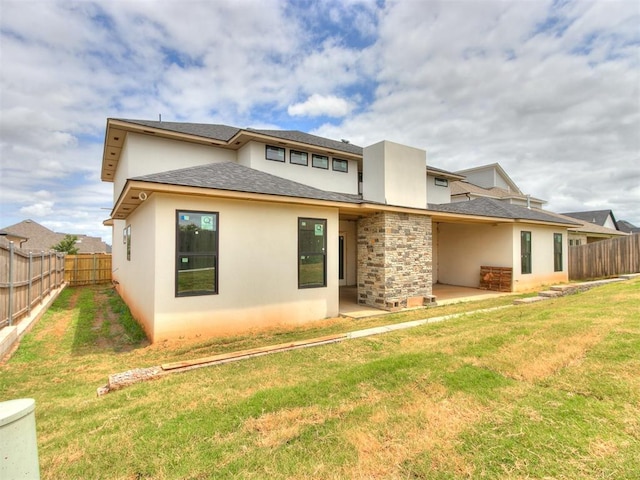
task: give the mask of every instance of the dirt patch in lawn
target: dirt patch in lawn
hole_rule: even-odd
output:
[[[44,322],[40,321],[40,327],[35,335],[35,340],[40,341],[47,339],[52,339],[56,341],[60,341],[67,331],[74,318],[75,307],[77,303],[80,291],[76,289],[71,291],[68,301],[68,308],[62,308],[55,311],[51,317],[49,322]]]

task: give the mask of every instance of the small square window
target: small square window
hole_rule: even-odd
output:
[[[332,167],[334,171],[344,172],[348,172],[348,164],[347,160],[338,159],[334,158],[332,161]]]
[[[326,156],[314,154],[312,156],[312,166],[316,168],[328,169],[328,166],[329,158]]]
[[[266,159],[276,161],[285,162],[285,148],[267,145],[266,148]]]
[[[434,178],[434,182],[436,186],[448,187],[448,180],[444,178]]]
[[[308,156],[307,152],[303,152],[294,150],[290,150],[290,163],[293,164],[307,166],[308,164]]]

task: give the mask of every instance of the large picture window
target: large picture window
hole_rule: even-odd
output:
[[[554,233],[554,271],[559,272],[563,271],[563,254],[562,250],[563,244],[562,234]]]
[[[298,282],[299,288],[313,288],[326,286],[326,231],[327,221],[323,219],[298,218],[298,238],[299,242],[298,255]]]
[[[176,296],[210,295],[218,293],[218,213],[211,212],[177,211],[176,234]]]
[[[531,232],[527,231],[521,231],[521,274],[528,274],[532,273],[532,266],[531,243]]]

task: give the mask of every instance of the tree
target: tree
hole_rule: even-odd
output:
[[[68,254],[73,255],[77,254],[79,250],[76,246],[77,239],[79,238],[75,235],[71,235],[67,234],[59,243],[50,247],[54,250],[58,252],[62,252]]]

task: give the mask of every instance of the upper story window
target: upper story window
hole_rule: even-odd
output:
[[[301,165],[306,166],[308,165],[308,153],[294,150],[290,150],[290,163],[293,164]]]
[[[341,159],[333,158],[332,163],[332,169],[335,171],[344,172],[348,172],[348,161],[346,160]]]
[[[317,168],[328,169],[329,162],[329,158],[330,157],[322,155],[314,154],[312,156],[312,166]]]
[[[276,161],[285,162],[285,148],[267,145],[266,148],[266,159]]]
[[[448,180],[444,178],[439,178],[437,177],[433,179],[436,186],[448,187]]]

